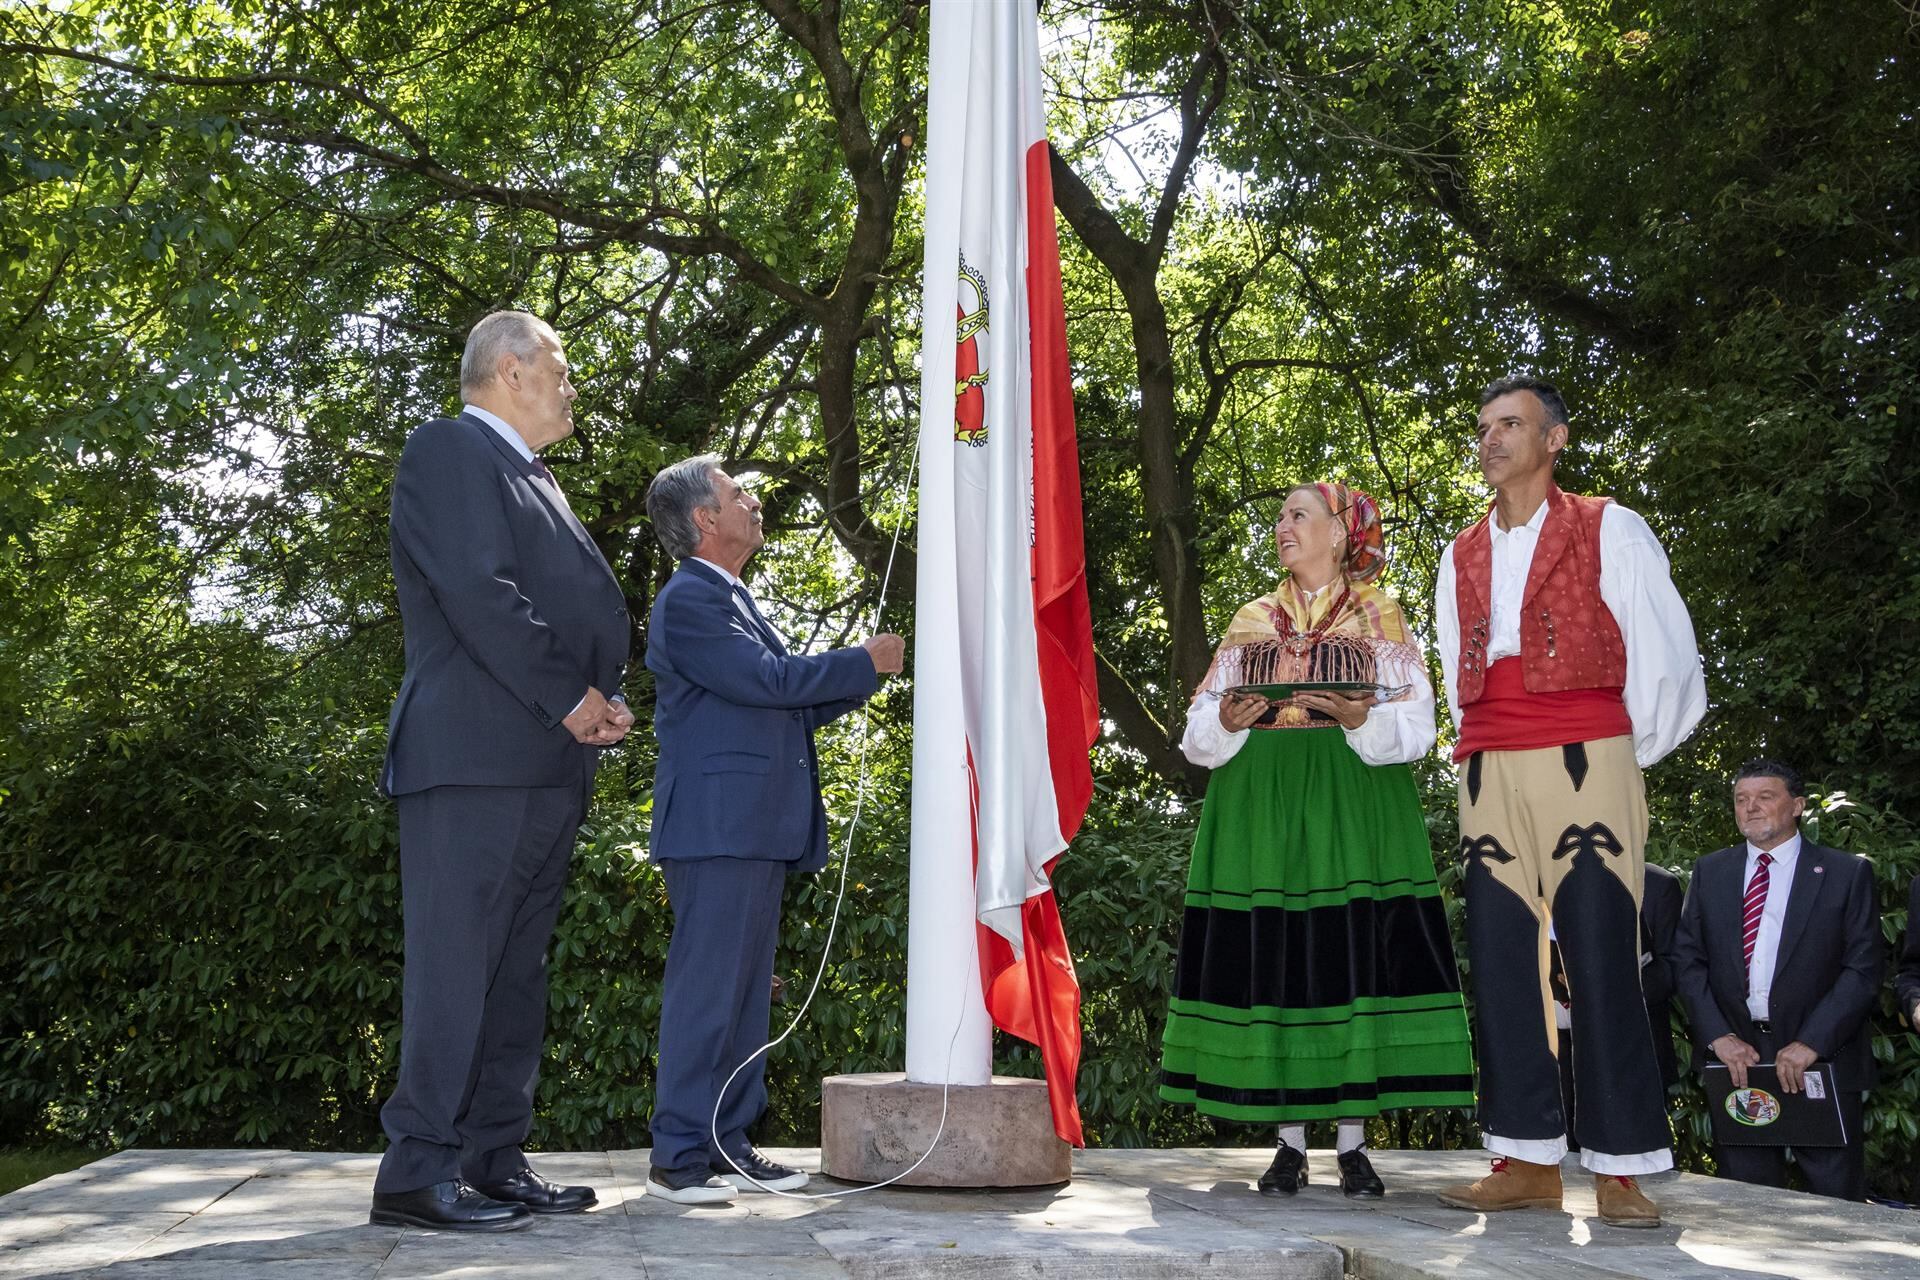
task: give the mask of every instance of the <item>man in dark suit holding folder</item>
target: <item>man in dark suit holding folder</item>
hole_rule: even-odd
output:
[[[1797,827],[1806,800],[1796,771],[1775,761],[1758,758],[1742,766],[1734,782],[1734,814],[1746,843],[1705,855],[1696,864],[1676,942],[1676,981],[1688,1009],[1699,1068],[1716,1061],[1728,1068],[1735,1088],[1746,1088],[1748,1069],[1761,1063],[1776,1067],[1781,1092],[1800,1093],[1810,1067],[1829,1062],[1848,1143],[1842,1147],[1797,1147],[1792,1154],[1812,1192],[1858,1201],[1865,1196],[1863,1096],[1876,1080],[1867,1018],[1876,1000],[1884,964],[1871,865],[1865,859],[1804,841]],[[1762,1185],[1785,1186],[1785,1147],[1717,1145],[1721,1175]]]
[[[687,1205],[728,1200],[742,1190],[786,1191],[806,1184],[806,1173],[773,1163],[751,1145],[746,1132],[766,1107],[764,1045],[782,891],[788,874],[819,871],[827,861],[827,832],[813,732],[872,696],[881,675],[902,670],[903,640],[884,633],[855,646],[814,655],[793,655],[753,600],[739,574],[763,541],[759,501],[707,454],[664,468],[648,488],[647,509],[656,534],[679,567],[654,599],[645,662],[655,678],[655,728],[660,745],[649,853],[664,876],[674,920],[663,985],[648,1194]]]
[[[381,1116],[390,1141],[376,1180],[371,1221],[446,1230],[494,1231],[524,1228],[535,1214],[578,1212],[596,1203],[591,1188],[556,1186],[533,1173],[520,1147],[529,1129],[547,1012],[546,951],[558,915],[576,830],[586,811],[600,749],[620,741],[634,719],[617,693],[628,658],[629,621],[622,589],[537,452],[571,433],[574,391],[560,341],[548,324],[523,311],[486,315],[470,332],[461,364],[462,414],[426,422],[410,436],[396,472],[391,508],[392,561],[405,635],[406,672],[391,715],[382,787],[398,804],[404,920],[403,1039],[398,1083]]]

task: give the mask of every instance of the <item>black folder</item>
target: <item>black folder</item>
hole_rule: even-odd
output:
[[[1713,1134],[1718,1144],[1745,1146],[1843,1147],[1850,1141],[1840,1111],[1831,1062],[1817,1062],[1804,1073],[1803,1092],[1785,1093],[1779,1087],[1776,1068],[1770,1064],[1748,1067],[1746,1089],[1734,1089],[1729,1070],[1721,1064],[1708,1064],[1703,1073]]]

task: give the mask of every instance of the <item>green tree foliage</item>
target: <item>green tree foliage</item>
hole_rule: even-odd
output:
[[[756,586],[814,646],[841,642],[871,622],[908,629],[926,8],[916,0],[333,2],[88,0],[0,10],[0,706],[0,958],[14,977],[0,1009],[0,1140],[47,1131],[97,1141],[369,1143],[393,1056],[399,952],[391,819],[370,786],[401,655],[383,520],[394,458],[412,425],[450,407],[461,336],[488,309],[524,305],[560,329],[584,390],[576,437],[553,452],[561,482],[627,586],[638,652],[662,563],[640,497],[664,461],[709,448],[758,478],[772,536]],[[1557,378],[1576,418],[1564,484],[1620,497],[1661,532],[1703,643],[1714,710],[1699,735],[1650,775],[1658,859],[1679,869],[1726,840],[1729,766],[1763,748],[1859,803],[1823,815],[1828,835],[1878,856],[1890,938],[1914,871],[1920,732],[1914,374],[1920,353],[1920,164],[1912,13],[1884,1],[1505,5],[1479,0],[1043,0],[1102,703],[1096,810],[1059,878],[1088,1006],[1083,1103],[1098,1142],[1259,1141],[1159,1106],[1151,1086],[1188,840],[1203,782],[1175,751],[1186,700],[1228,615],[1273,580],[1266,522],[1286,484],[1331,475],[1371,488],[1387,505],[1391,585],[1424,627],[1440,548],[1486,501],[1466,449],[1476,387],[1517,366]],[[607,765],[554,951],[554,1016],[539,1138],[553,1145],[643,1142],[666,907],[644,850],[652,745],[640,734]],[[903,683],[878,704],[847,908],[809,1025],[774,1053],[775,1138],[809,1136],[816,1077],[900,1059],[909,699]],[[1920,1042],[1883,1008],[1872,1136],[1876,1186],[1897,1191],[1920,1112]],[[782,966],[796,1002],[822,951],[836,881],[794,886]],[[851,725],[829,743],[831,806],[842,834],[859,785]],[[1436,851],[1452,848],[1452,773],[1439,759],[1422,767]],[[1383,1139],[1445,1146],[1472,1138],[1463,1118],[1415,1116]],[[1704,1160],[1696,1098],[1679,1125],[1688,1159]],[[645,716],[651,690],[637,665],[627,691]]]

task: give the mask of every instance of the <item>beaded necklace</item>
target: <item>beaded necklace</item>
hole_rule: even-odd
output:
[[[1351,584],[1343,579],[1343,589],[1330,608],[1326,616],[1318,626],[1303,631],[1298,628],[1287,610],[1278,608],[1271,609],[1277,637],[1289,651],[1296,655],[1304,654],[1320,642],[1339,619],[1352,594]]]

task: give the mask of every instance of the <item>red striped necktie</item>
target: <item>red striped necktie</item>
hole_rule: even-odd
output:
[[[1752,990],[1752,963],[1760,922],[1764,912],[1770,884],[1771,853],[1760,852],[1755,870],[1746,890],[1743,906],[1743,948],[1748,990]]]

